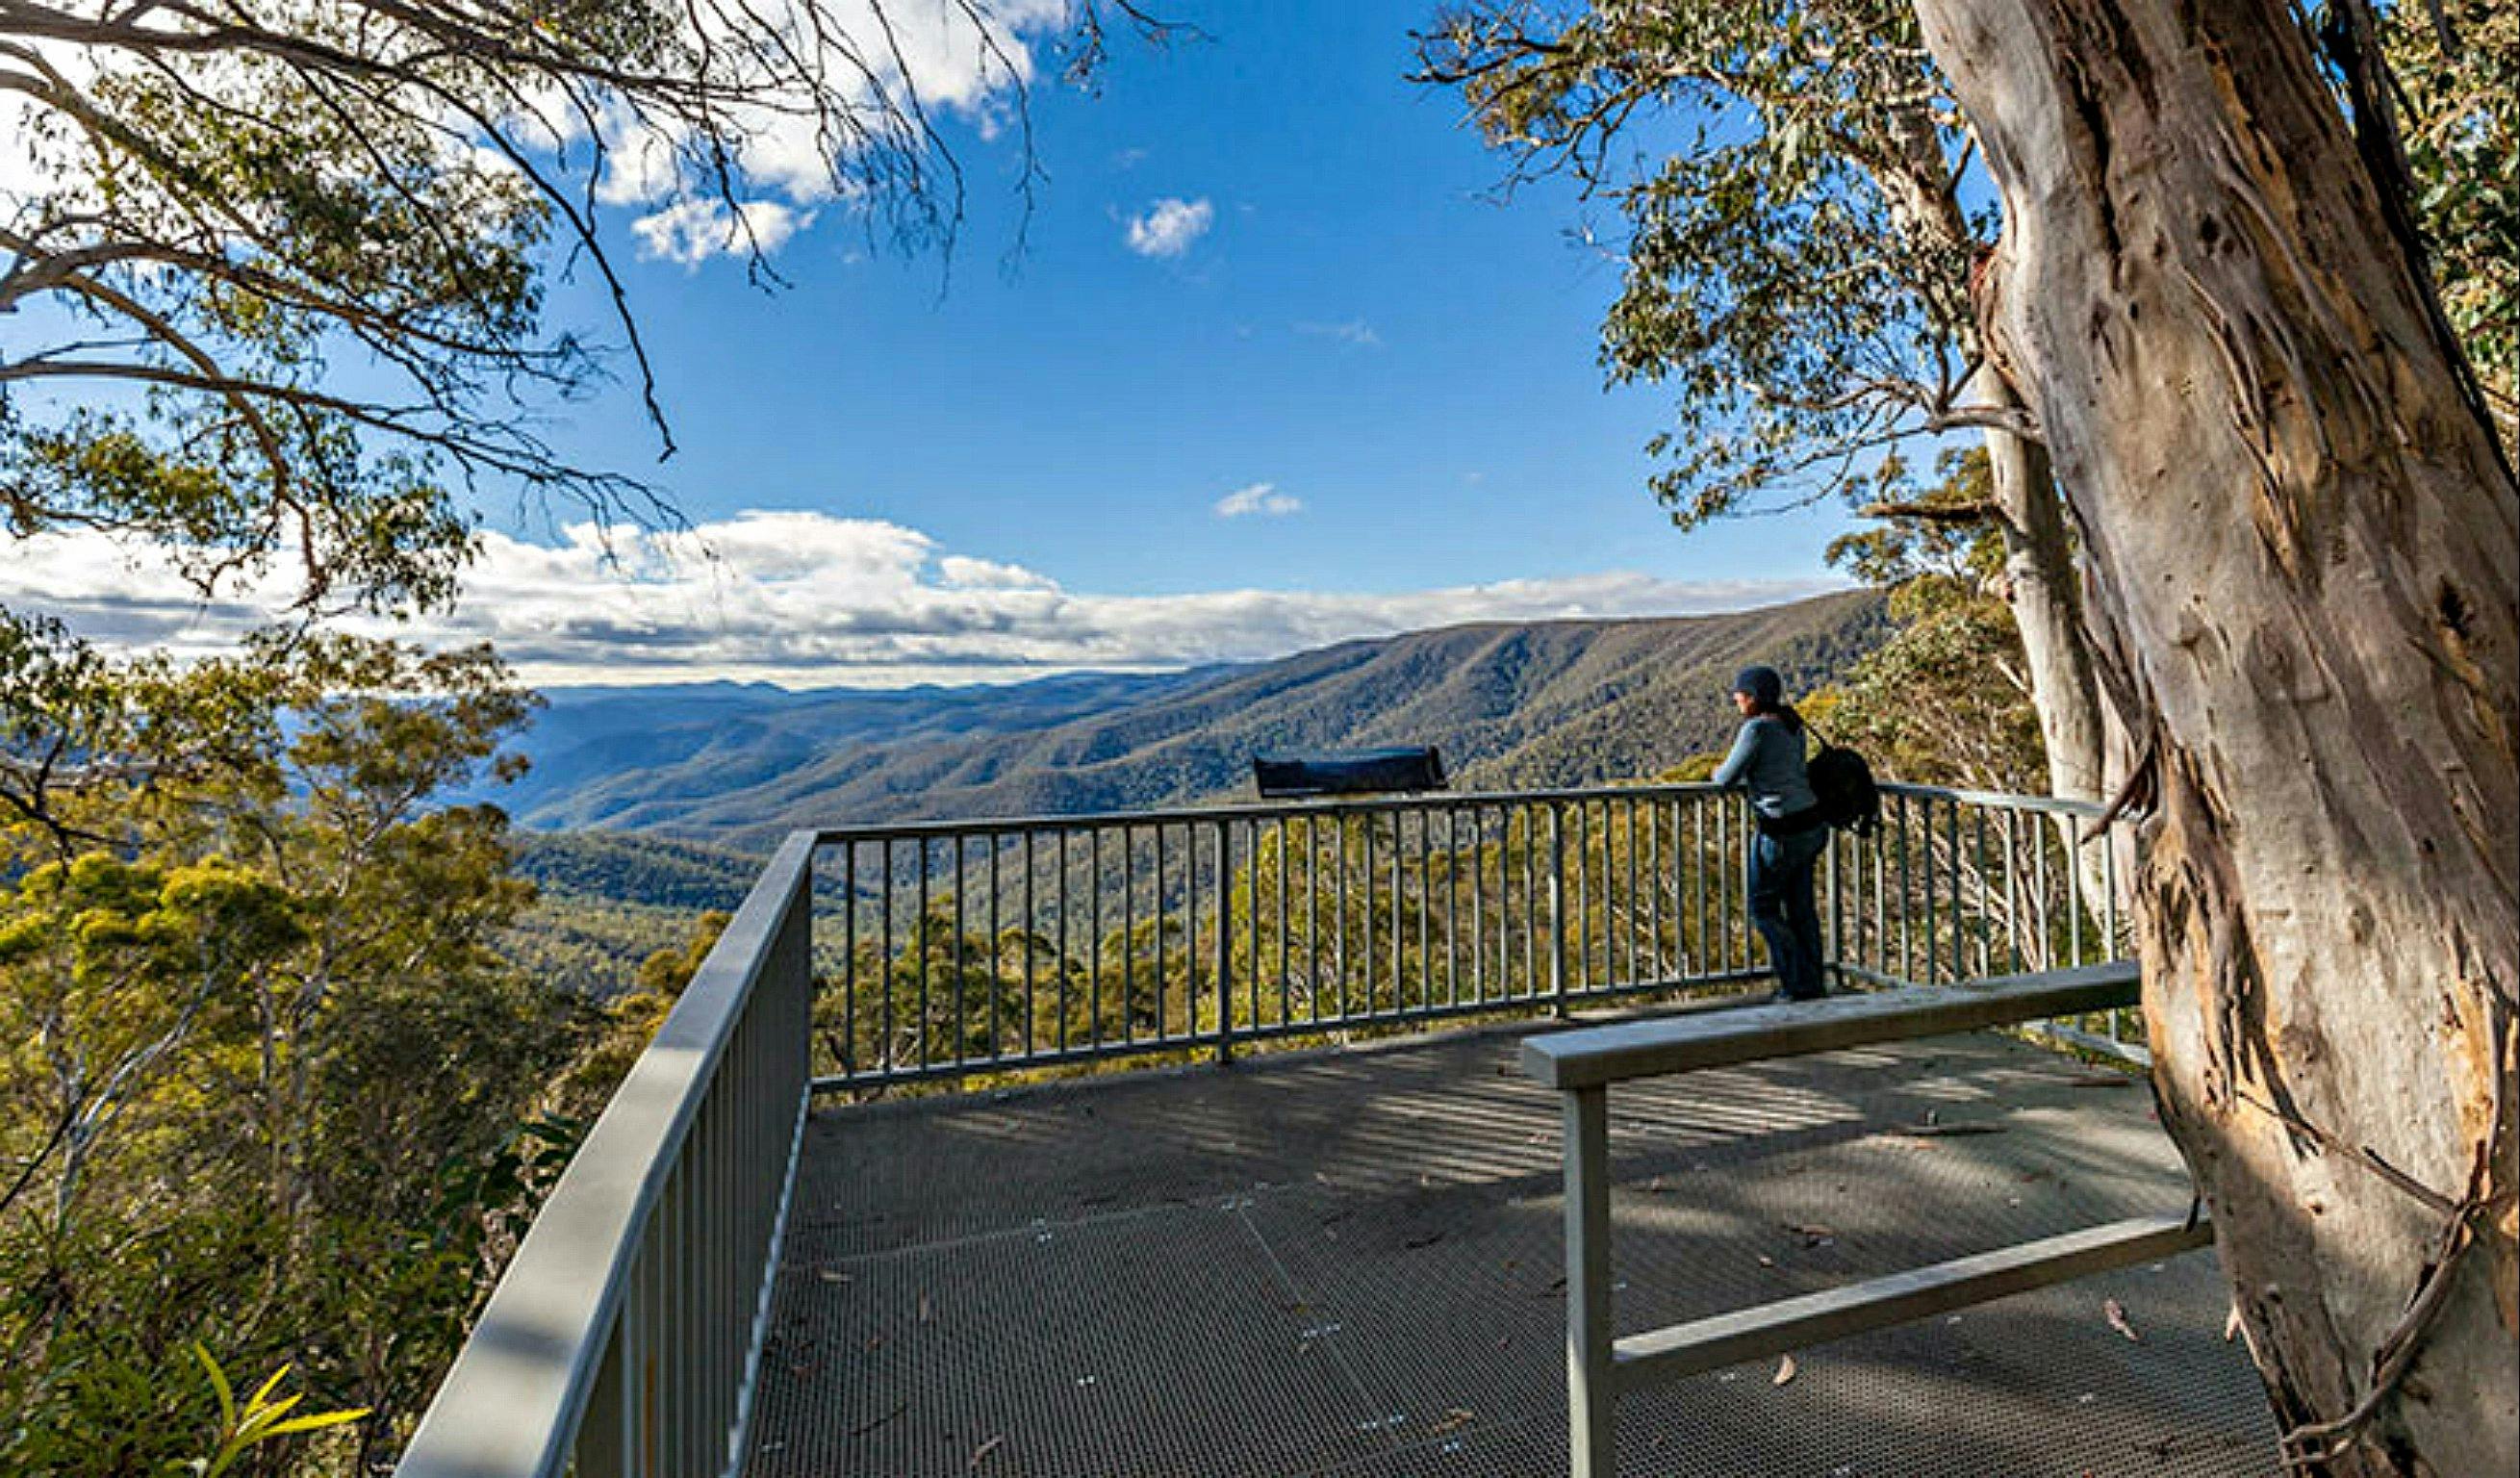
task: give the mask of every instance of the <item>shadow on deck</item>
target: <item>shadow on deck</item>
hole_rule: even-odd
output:
[[[968,1478],[972,1475],[1552,1475],[1567,1468],[1556,1097],[1515,1069],[1511,1034],[1458,1034],[1398,1046],[1115,1076],[1009,1094],[826,1108],[811,1118],[763,1361],[750,1478]],[[1642,1082],[1611,1096],[1618,1327],[1642,1329],[2185,1203],[2185,1178],[2138,1080],[2092,1070],[2008,1039],[1975,1034]],[[2197,1253],[1803,1352],[1785,1385],[1771,1365],[1718,1371],[1622,1404],[1621,1471],[1655,1475],[2263,1475],[2276,1470],[2272,1423],[2244,1352],[2222,1338],[2226,1300],[2212,1253]],[[2111,1327],[2109,1300],[2139,1339]]]

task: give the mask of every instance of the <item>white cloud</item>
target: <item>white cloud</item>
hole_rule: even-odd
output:
[[[1126,221],[1125,241],[1129,250],[1148,257],[1176,259],[1186,254],[1193,244],[1211,228],[1214,218],[1213,206],[1205,197],[1191,202],[1176,198],[1158,199],[1147,211]]]
[[[1033,44],[1053,38],[1075,21],[1074,0],[993,0],[983,8],[937,0],[825,0],[810,9],[799,0],[710,0],[678,9],[685,36],[709,57],[715,92],[747,100],[725,111],[739,189],[761,198],[742,207],[763,250],[771,250],[813,222],[813,206],[860,195],[857,141],[836,137],[822,125],[834,112],[867,122],[886,147],[924,152],[929,143],[915,123],[887,133],[881,120],[913,97],[928,118],[961,120],[992,139],[1012,115],[1016,92],[1037,80]],[[556,91],[520,97],[504,124],[519,142],[579,166],[596,139],[604,145],[596,197],[605,204],[648,211],[633,225],[644,252],[690,264],[730,250],[729,213],[698,189],[704,157],[687,134],[611,102],[588,115]],[[96,168],[78,131],[35,124],[59,114],[22,100],[0,100],[0,206],[47,199],[73,208]],[[230,58],[207,56],[181,63],[185,83],[206,97],[248,108],[260,97],[255,74]],[[449,163],[501,171],[514,169],[450,110],[444,120]],[[39,41],[31,44],[75,82],[85,83],[101,66],[125,65],[96,48]],[[797,79],[814,77],[832,105],[820,110]]]
[[[1685,582],[1621,571],[1388,593],[1239,590],[1149,596],[1078,593],[1020,565],[943,552],[927,534],[891,522],[793,511],[746,513],[682,532],[618,531],[608,543],[589,526],[570,527],[555,545],[487,534],[455,612],[410,623],[342,623],[433,645],[492,640],[530,682],[549,684],[763,679],[799,687],[1010,680],[1082,669],[1160,670],[1217,661],[1261,660],[1344,640],[1468,622],[1704,613],[1787,601],[1840,585],[1829,580]],[[292,593],[285,566],[265,586],[207,606],[187,595],[164,551],[126,552],[96,533],[55,533],[19,541],[0,569],[0,605],[55,614],[107,645],[197,654],[218,650]]]
[[[1230,518],[1255,515],[1266,516],[1285,516],[1300,512],[1305,506],[1299,498],[1277,491],[1274,482],[1257,482],[1230,493],[1213,505],[1217,517]]]
[[[1295,332],[1302,336],[1332,338],[1355,346],[1376,348],[1381,347],[1384,341],[1372,327],[1360,318],[1337,322],[1303,322],[1295,325]]]
[[[632,230],[641,242],[641,254],[695,268],[714,254],[773,253],[798,231],[810,226],[815,216],[770,200],[745,201],[731,211],[721,201],[685,201],[633,221]]]

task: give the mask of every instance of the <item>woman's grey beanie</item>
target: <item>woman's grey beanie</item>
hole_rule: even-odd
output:
[[[1743,669],[1737,676],[1732,691],[1751,697],[1762,704],[1774,705],[1782,701],[1783,685],[1780,675],[1773,668],[1761,664]]]

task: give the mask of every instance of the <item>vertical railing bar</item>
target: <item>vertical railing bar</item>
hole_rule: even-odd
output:
[[[1993,876],[1989,869],[1988,836],[1988,813],[1982,806],[1974,809],[1975,852],[1977,862],[1979,902],[1978,942],[1978,974],[1981,978],[1994,974],[1993,931],[1995,913],[1992,890]]]
[[[1331,870],[1323,852],[1322,816],[1308,818],[1308,889],[1307,906],[1310,940],[1310,991],[1308,1021],[1317,1024],[1322,1020],[1322,998],[1325,979],[1325,959],[1334,960],[1335,948],[1328,921],[1319,918],[1330,899]]]
[[[953,838],[953,883],[954,905],[950,945],[953,1023],[953,1060],[958,1066],[969,1059],[968,1034],[965,994],[967,976],[968,972],[966,909],[968,889],[966,863],[967,837],[959,834]]]
[[[1245,973],[1249,1022],[1255,1029],[1262,1021],[1261,986],[1264,970],[1262,955],[1262,917],[1260,883],[1261,821],[1249,819],[1243,823],[1246,912],[1249,927],[1246,948],[1250,964]]]
[[[1391,847],[1392,915],[1390,919],[1392,985],[1395,1013],[1404,1019],[1409,1013],[1405,968],[1406,903],[1405,890],[1405,813],[1396,810],[1389,815],[1392,829]]]
[[[1714,802],[1719,865],[1716,879],[1716,910],[1722,947],[1716,961],[1717,970],[1728,972],[1746,965],[1746,952],[1735,966],[1732,891],[1737,882],[1737,867],[1732,834],[1732,814],[1734,808],[1728,795]]]
[[[1638,930],[1640,914],[1638,892],[1640,865],[1637,806],[1636,798],[1628,797],[1625,804],[1627,846],[1626,891],[1625,917],[1621,932],[1625,942],[1626,983],[1633,986],[1642,979],[1638,970]]]
[[[1565,966],[1564,875],[1564,856],[1562,809],[1558,802],[1549,802],[1551,858],[1549,898],[1551,918],[1550,989],[1556,1014],[1562,1019],[1567,1013]]]
[[[1445,811],[1446,901],[1447,923],[1445,931],[1447,1007],[1457,1007],[1460,1003],[1460,900],[1462,883],[1460,866],[1460,826],[1461,808],[1452,805]]]
[[[1956,982],[1965,976],[1963,906],[1965,901],[1965,880],[1962,874],[1962,844],[1959,805],[1956,802],[1946,802],[1946,843],[1949,855],[1948,873],[1949,877],[1952,949],[1949,979]]]
[[[1276,821],[1278,843],[1278,882],[1277,893],[1279,1022],[1282,1026],[1290,1020],[1289,929],[1290,922],[1289,892],[1293,868],[1293,856],[1290,849],[1288,819],[1282,817]]]
[[[1901,980],[1913,980],[1912,880],[1910,850],[1910,804],[1905,794],[1898,797],[1899,829],[1898,834],[1899,869],[1900,976]]]
[[[1605,1087],[1596,1086],[1562,1093],[1563,1198],[1570,1456],[1570,1478],[1615,1478],[1615,1409],[1609,1188]]]
[[[894,976],[896,960],[893,910],[896,887],[893,870],[894,842],[888,836],[880,842],[881,873],[880,918],[882,966],[879,984],[881,990],[882,1045],[881,1056],[883,1073],[888,1077],[898,1066],[897,1053],[896,987]]]
[[[858,1071],[856,1043],[859,1028],[857,999],[858,960],[857,956],[858,891],[856,877],[857,842],[843,842],[843,923],[844,943],[842,1050],[845,1054],[837,1069],[845,1076],[855,1076]]]
[[[1484,880],[1486,857],[1485,838],[1485,808],[1473,805],[1470,809],[1471,829],[1471,859],[1470,883],[1472,919],[1470,961],[1474,1001],[1485,1003],[1489,998],[1486,964],[1486,904]],[[1502,887],[1503,858],[1500,850],[1500,883]]]
[[[1538,1001],[1544,999],[1546,989],[1539,941],[1544,922],[1539,849],[1545,833],[1541,802],[1523,804],[1523,840],[1520,848],[1523,896],[1518,912],[1504,912],[1503,927],[1508,931],[1514,918],[1520,918],[1524,932],[1521,947],[1523,999]],[[1510,846],[1511,814],[1508,811],[1505,824],[1508,829],[1507,845]],[[1510,958],[1506,965],[1510,989]],[[1505,941],[1509,952],[1512,942],[1508,932]],[[1509,898],[1504,906],[1506,911],[1511,911]]]
[[[1037,832],[1028,829],[1022,834],[1022,949],[1023,961],[1022,993],[1023,1004],[1022,1055],[1028,1059],[1036,1055],[1037,1008],[1037,945],[1042,933],[1039,925],[1037,894]]]
[[[2077,967],[2087,963],[2083,943],[2083,904],[2080,885],[2081,873],[2079,859],[2070,848],[2070,842],[2062,860],[2067,888],[2069,964]]]
[[[2112,838],[2104,832],[2097,839],[2102,860],[2103,922],[2105,941],[2102,959],[2112,961],[2124,957],[2125,948],[2120,936],[2121,925],[2117,898],[2119,887],[2115,863],[2116,851]]]
[[[1133,1046],[1137,1039],[1137,1007],[1135,971],[1136,955],[1135,881],[1134,865],[1135,849],[1134,829],[1125,823],[1120,828],[1122,927],[1120,941],[1121,1044]]]
[[[1348,916],[1352,915],[1348,901],[1348,812],[1330,812],[1330,862],[1338,881],[1338,898],[1333,898],[1333,918],[1329,920],[1335,931],[1335,946],[1329,951],[1338,965],[1338,989],[1330,992],[1330,1000],[1338,1008],[1338,1021],[1345,1021],[1356,1009],[1356,978],[1353,974],[1357,953],[1348,948]]]
[[[1103,984],[1102,858],[1104,828],[1097,827],[1088,830],[1089,853],[1085,880],[1088,890],[1089,929],[1089,1030],[1088,1051],[1099,1053],[1103,1045],[1102,988]]]
[[[1825,957],[1821,963],[1822,987],[1827,987],[1829,970],[1843,960],[1842,927],[1843,905],[1841,873],[1844,837],[1831,828],[1824,841],[1825,888],[1828,902],[1827,948]]]
[[[1230,957],[1232,894],[1230,863],[1230,822],[1220,819],[1215,826],[1215,851],[1212,886],[1217,902],[1212,933],[1215,950],[1218,1060],[1222,1063],[1231,1059],[1232,1026],[1231,961]]]
[[[1374,903],[1372,896],[1376,880],[1375,854],[1376,830],[1372,812],[1361,812],[1355,817],[1363,832],[1361,864],[1363,903],[1361,963],[1363,966],[1363,1013],[1368,1020],[1376,1015],[1374,979],[1375,960],[1374,935]]]
[[[1706,829],[1707,807],[1702,797],[1695,797],[1689,803],[1691,833],[1690,867],[1696,927],[1696,941],[1694,974],[1711,976],[1719,972],[1708,949],[1706,885],[1707,879]]]
[[[986,963],[990,1044],[989,1057],[993,1061],[1003,1059],[1006,1050],[1002,1014],[1002,986],[1000,971],[1003,957],[1002,868],[1005,833],[991,831],[986,838],[988,847],[989,935],[984,957]]]
[[[1419,1009],[1432,1008],[1430,947],[1431,940],[1430,914],[1431,883],[1429,871],[1431,812],[1427,807],[1412,808],[1418,824],[1418,899],[1417,908],[1418,935],[1417,974],[1418,981]],[[1395,817],[1395,845],[1399,842],[1401,823]],[[1401,871],[1396,859],[1395,874]]]
[[[1152,938],[1155,994],[1154,1014],[1156,1041],[1162,1042],[1170,1036],[1168,1008],[1169,953],[1165,940],[1167,919],[1166,827],[1159,821],[1154,827],[1154,864]],[[1186,945],[1187,952],[1194,957],[1196,939],[1191,938]]]
[[[927,938],[929,914],[931,910],[931,842],[922,838],[919,843],[919,867],[918,871],[919,910],[913,922],[912,945],[917,954],[919,1000],[918,1025],[920,1066],[923,1069],[931,1063],[930,1027],[931,1022],[929,947]]]
[[[1668,981],[1675,972],[1669,966],[1663,946],[1664,905],[1663,836],[1668,806],[1663,798],[1647,801],[1647,837],[1650,849],[1646,870],[1649,884],[1648,903],[1649,909],[1648,923],[1652,974],[1657,981]]]
[[[1938,931],[1939,918],[1937,874],[1934,839],[1934,807],[1932,797],[1919,799],[1919,846],[1922,874],[1923,951],[1923,974],[1917,977],[1920,983],[1930,984],[1935,981],[1939,956]]]
[[[2021,929],[2023,924],[2020,880],[2020,813],[2007,810],[2004,814],[2004,872],[2007,953],[2007,970],[2018,974],[2024,967]]]
[[[710,1429],[710,1454],[714,1472],[724,1473],[730,1465],[736,1396],[741,1378],[742,1349],[750,1336],[749,1319],[738,1319],[737,1287],[753,1269],[747,1171],[742,1152],[750,1138],[745,1132],[755,1085],[743,1028],[753,1009],[739,1019],[732,1060],[711,1092],[720,1097],[724,1108],[716,1145],[715,1209],[713,1234],[727,1236],[739,1256],[713,1255],[708,1260],[716,1276],[711,1317],[719,1359],[711,1383],[716,1395]]]
[[[678,1470],[691,1473],[696,1467],[695,1440],[698,1423],[694,1411],[694,1394],[699,1384],[691,1368],[694,1336],[701,1316],[697,1303],[694,1271],[694,1234],[689,1164],[676,1164],[671,1174],[671,1220],[673,1227],[675,1313],[671,1334],[676,1374],[670,1407],[671,1448]]]
[[[1069,832],[1062,830],[1053,834],[1056,856],[1056,922],[1054,966],[1057,973],[1056,991],[1058,1003],[1056,1033],[1059,1051],[1063,1053],[1069,1050],[1072,1005],[1070,992],[1069,889]]]
[[[1867,921],[1863,931],[1868,937],[1870,946],[1865,963],[1877,973],[1888,974],[1888,936],[1886,887],[1888,838],[1885,829],[1877,829],[1865,847],[1866,867],[1871,887],[1871,907],[1866,916]]]

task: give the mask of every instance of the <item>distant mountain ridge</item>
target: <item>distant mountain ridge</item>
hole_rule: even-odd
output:
[[[1076,674],[1007,687],[798,693],[751,685],[556,690],[522,746],[534,765],[520,784],[479,791],[532,829],[623,829],[759,853],[790,827],[1115,810],[1247,795],[1253,752],[1435,743],[1458,786],[1572,784],[1651,775],[1726,741],[1735,721],[1722,694],[1736,669],[1753,660],[1778,666],[1797,693],[1834,676],[1887,635],[1887,614],[1877,593],[1849,592],[1763,609],[1699,617],[1473,624],[1337,645],[1266,663],[1156,675]]]

